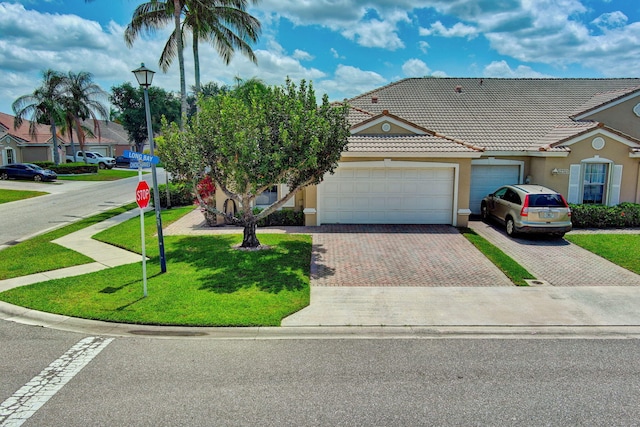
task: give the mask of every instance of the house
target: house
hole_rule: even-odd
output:
[[[35,136],[30,134],[30,122],[25,119],[20,127],[14,129],[14,116],[0,112],[0,165],[16,162],[54,161],[50,125],[36,124]],[[87,136],[85,140],[86,150],[99,152],[104,155],[111,156],[121,155],[124,150],[132,149],[133,144],[129,142],[127,133],[121,125],[113,122],[100,121],[100,132],[94,136]],[[62,134],[58,128],[57,135],[60,159],[63,159],[66,154],[71,154],[70,139],[68,134]],[[93,131],[93,121],[87,120],[84,125]],[[74,142],[77,150],[79,150],[77,136],[74,131]]]
[[[640,203],[640,79],[517,79],[483,78],[409,78],[374,90],[349,100],[351,133],[347,150],[343,154],[334,175],[327,174],[320,185],[307,188],[296,196],[294,206],[304,210],[306,225],[341,223],[380,224],[448,224],[466,226],[470,215],[479,213],[481,199],[500,185],[516,183],[534,183],[544,185],[562,193],[570,203],[589,203],[615,205],[621,202]]]

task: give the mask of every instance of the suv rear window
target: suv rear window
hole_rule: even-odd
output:
[[[534,207],[566,207],[565,203],[562,198],[559,194],[529,194],[529,206]]]

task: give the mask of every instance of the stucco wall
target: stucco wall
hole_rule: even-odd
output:
[[[579,164],[584,160],[598,157],[604,160],[610,160],[616,165],[623,165],[620,193],[620,202],[639,202],[638,173],[640,165],[640,159],[629,157],[630,150],[628,146],[603,133],[590,136],[580,141],[570,145],[571,151],[566,158],[549,157],[545,158],[532,158],[531,164],[535,179],[531,182],[551,187],[566,196],[568,192],[569,182],[569,169],[571,164]],[[597,137],[602,137],[605,141],[605,147],[598,151],[592,147],[592,140]],[[552,174],[552,169],[558,169],[558,174]]]
[[[633,112],[633,108],[640,102],[640,98],[634,98],[602,111],[591,115],[587,117],[590,120],[594,120],[605,124],[609,127],[620,131],[636,138],[640,138],[640,118]]]
[[[415,135],[415,131],[409,130],[390,122],[385,121],[369,127],[355,134],[360,135],[377,135],[381,136],[388,135]],[[385,132],[382,128],[384,123],[389,123],[391,129]]]

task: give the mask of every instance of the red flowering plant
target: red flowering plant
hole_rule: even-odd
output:
[[[197,196],[193,204],[199,204],[201,211],[205,217],[207,225],[216,225],[216,215],[206,208],[209,206],[215,209],[215,192],[216,188],[214,183],[210,176],[207,175],[199,181],[196,185]]]

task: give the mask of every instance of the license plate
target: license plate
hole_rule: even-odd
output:
[[[555,218],[555,213],[550,211],[541,211],[543,212],[539,212],[539,217],[544,219],[548,219]]]

